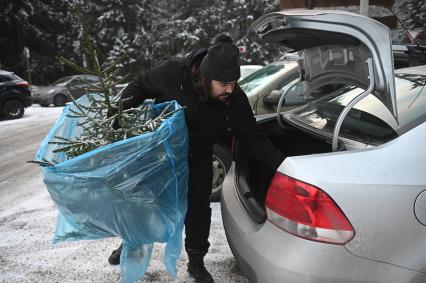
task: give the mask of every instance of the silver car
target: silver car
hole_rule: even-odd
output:
[[[241,65],[240,68],[241,75],[239,79],[240,80],[241,80],[248,76],[254,72],[255,72],[263,67],[262,65]]]
[[[303,75],[294,85],[303,96],[304,91],[330,83],[344,83],[344,87],[290,111],[258,117],[258,123],[287,157],[275,172],[268,171],[242,151],[237,142],[234,147],[235,161],[225,182],[222,194],[222,218],[229,245],[242,270],[252,282],[426,282],[426,152],[423,144],[426,139],[426,66],[393,71],[390,32],[385,26],[371,19],[355,14],[333,11],[311,11],[284,11],[263,16],[255,24],[254,29],[262,38],[277,41],[301,52],[299,64]]]
[[[255,72],[247,77],[239,81],[239,85],[246,94],[255,115],[260,115],[270,113],[276,111],[276,102],[279,100],[269,102],[273,97],[278,98],[281,96],[282,92],[291,82],[299,77],[298,70],[298,65],[296,60],[280,60],[272,63]]]
[[[239,82],[240,87],[246,94],[255,115],[261,115],[276,112],[279,100],[283,93],[299,79],[299,70],[297,61],[294,57],[286,58],[274,62],[253,73]],[[294,87],[287,92],[285,102],[282,109],[291,109],[312,100],[316,97],[327,94],[343,85],[328,85],[306,92],[301,97],[299,89]]]
[[[55,106],[64,106],[66,102],[70,102],[70,95],[75,99],[79,98],[87,93],[87,89],[93,88],[94,85],[99,85],[100,81],[97,76],[89,75],[76,75],[64,77],[58,80],[47,86],[39,87],[33,91],[33,102],[45,107],[51,104]]]

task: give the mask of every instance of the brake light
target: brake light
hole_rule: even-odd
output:
[[[350,241],[354,236],[355,232],[350,222],[334,201],[322,190],[314,186],[292,178],[280,173],[276,173],[270,185],[265,203],[268,217],[268,220],[281,229],[292,234],[309,240],[342,245]]]
[[[16,83],[16,86],[24,86],[25,87],[29,86],[29,83],[26,81],[20,81]]]

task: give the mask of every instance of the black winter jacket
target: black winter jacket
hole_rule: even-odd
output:
[[[202,57],[206,55],[206,50],[200,50],[189,58],[183,59],[171,59],[152,69],[142,73],[131,82],[123,92],[123,98],[130,98],[126,104],[125,108],[136,107],[147,99],[155,99],[155,103],[160,103],[165,101],[176,100],[181,106],[186,106],[185,113],[189,135],[189,146],[190,158],[211,158],[213,142],[218,138],[229,128],[234,136],[247,148],[250,156],[272,170],[276,170],[284,158],[283,154],[273,146],[269,140],[258,128],[246,95],[237,84],[226,103],[207,99],[197,91],[193,84],[190,72],[191,67],[197,56]]]

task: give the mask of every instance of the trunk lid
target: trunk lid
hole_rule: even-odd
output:
[[[291,11],[282,11],[264,15],[253,24],[252,29],[264,40],[280,43],[301,53],[299,64],[302,79],[308,88],[316,88],[326,84],[352,84],[367,89],[369,84],[368,66],[366,62],[368,58],[372,59],[375,83],[373,91],[397,119],[394,72],[392,50],[390,29],[373,19],[349,12],[320,10],[293,10]]]

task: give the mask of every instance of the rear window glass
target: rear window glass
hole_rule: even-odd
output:
[[[84,79],[89,82],[92,83],[96,83],[100,82],[99,78],[95,77],[85,77]]]
[[[398,122],[380,100],[376,98],[373,94],[370,94],[351,109],[344,120],[340,131],[340,135],[345,137],[363,142],[369,144],[380,144],[389,141],[413,128],[426,120],[426,91],[425,86],[426,80],[426,76],[421,75],[401,74],[396,74],[396,86],[397,100]],[[327,96],[307,104],[287,114],[286,117],[297,120],[303,123],[331,134],[333,133],[335,124],[339,115],[346,105],[364,90],[353,86],[347,86]]]
[[[7,77],[3,75],[0,75],[0,83],[3,82],[4,82],[11,80]]]
[[[23,80],[20,77],[12,73],[5,73],[0,75],[0,82],[5,82],[15,80]]]
[[[279,72],[280,70],[284,69],[284,64],[271,64],[257,71],[240,81],[239,84],[242,90],[243,90],[247,93],[264,83],[271,77],[275,74]]]

